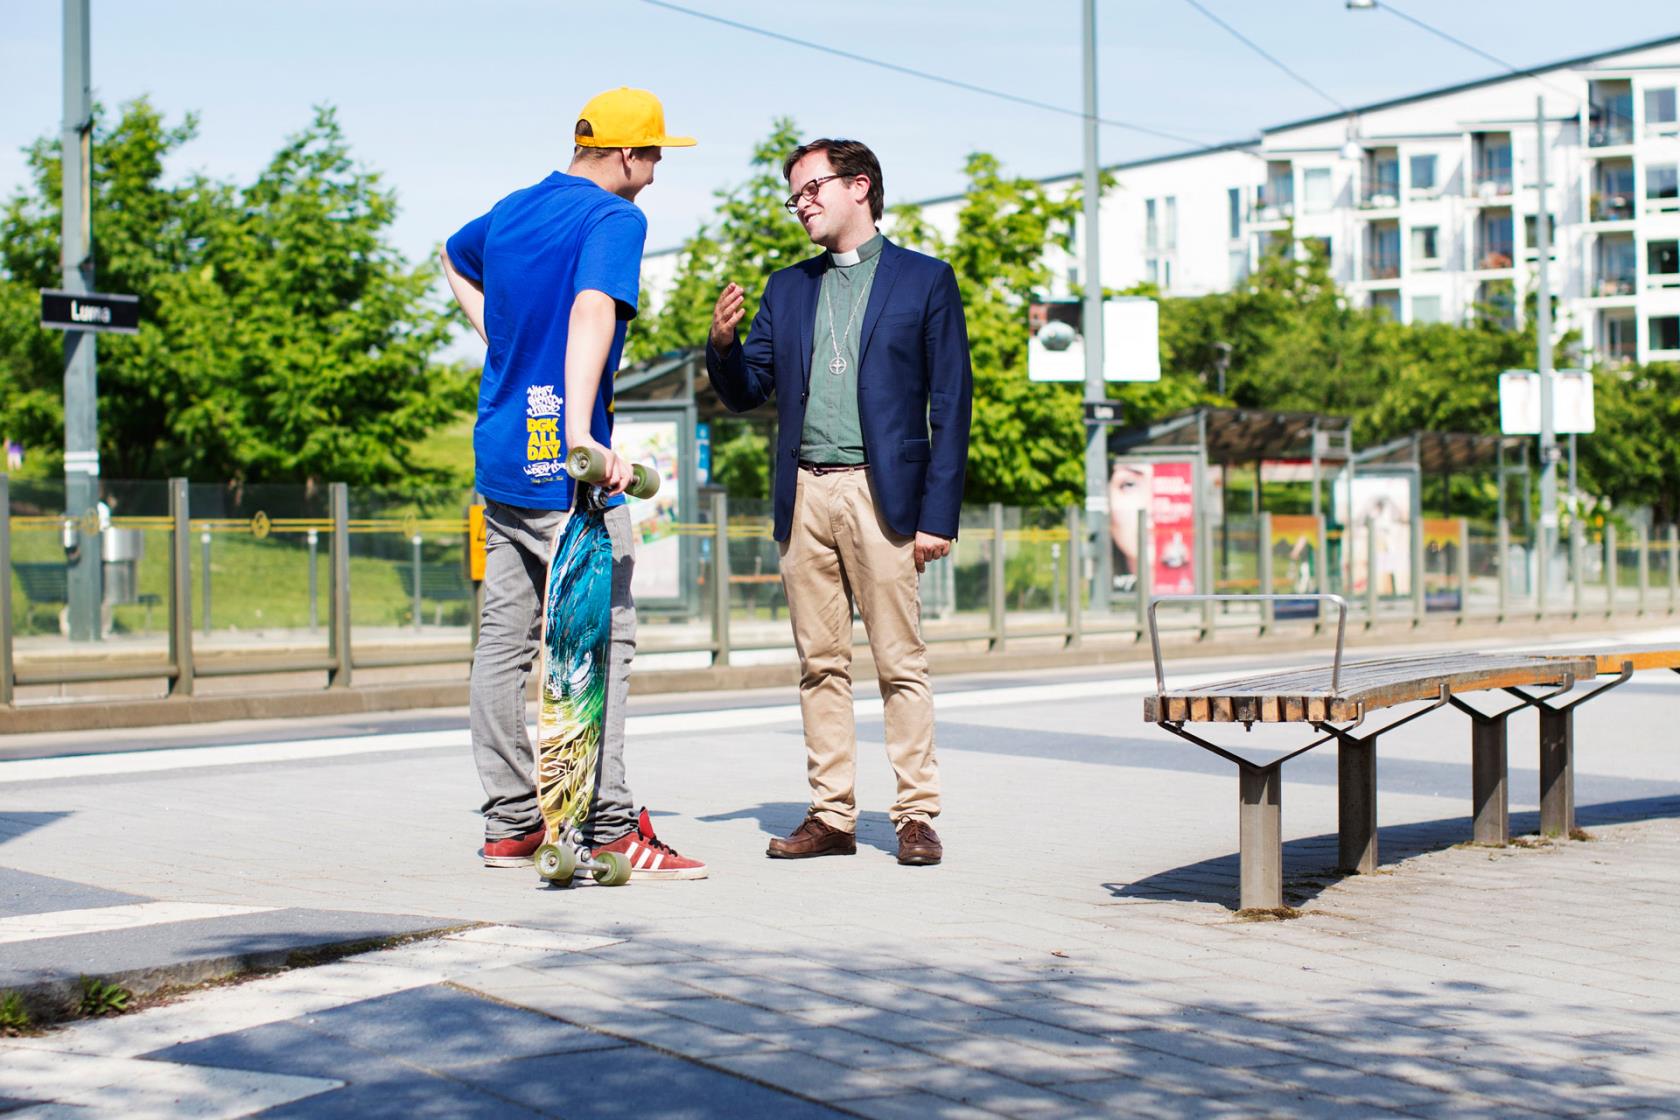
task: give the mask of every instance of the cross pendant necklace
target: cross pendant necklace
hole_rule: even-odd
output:
[[[842,376],[850,366],[848,362],[841,352],[841,348],[835,328],[833,301],[832,294],[828,304],[828,316],[831,338],[831,344],[834,356],[827,367],[830,374],[836,376]],[[851,330],[858,308],[858,302],[854,300],[844,329],[849,339]]]

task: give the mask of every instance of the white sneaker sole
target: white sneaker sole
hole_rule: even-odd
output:
[[[708,878],[708,869],[703,866],[691,868],[647,870],[632,870],[631,881],[644,880],[654,881],[671,880],[696,880]]]

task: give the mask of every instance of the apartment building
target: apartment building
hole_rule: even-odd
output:
[[[1662,40],[1549,64],[1523,73],[1463,84],[1265,129],[1258,139],[1110,167],[1115,180],[1101,207],[1101,270],[1104,286],[1118,289],[1151,280],[1167,295],[1190,296],[1231,289],[1243,281],[1260,256],[1288,236],[1326,249],[1335,279],[1352,297],[1408,323],[1465,322],[1480,314],[1514,325],[1537,288],[1541,146],[1543,145],[1555,330],[1579,330],[1586,359],[1607,362],[1680,361],[1680,35]],[[1081,256],[1052,250],[1053,298],[1081,281]],[[929,200],[922,209],[936,228],[952,229],[961,197]],[[675,270],[676,256],[667,252],[648,258],[649,289],[659,294]],[[1046,179],[1049,185],[1077,185],[1077,174]]]

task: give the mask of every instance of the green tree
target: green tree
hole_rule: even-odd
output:
[[[448,337],[448,315],[434,295],[434,267],[408,268],[386,238],[396,202],[375,173],[356,167],[333,110],[321,107],[307,128],[289,139],[254,182],[243,188],[195,174],[176,184],[164,181],[164,160],[196,136],[193,117],[171,128],[144,99],[125,104],[114,127],[97,113],[94,168],[95,268],[101,288],[140,295],[142,327],[136,336],[100,338],[100,453],[106,476],[139,478],[181,474],[201,479],[418,484],[444,481],[448,471],[414,462],[411,443],[469,407],[473,388],[470,373],[429,363]],[[57,286],[59,149],[55,141],[41,140],[27,152],[33,183],[12,196],[0,221],[0,428],[40,449],[60,444],[62,361],[57,340],[25,325],[36,287]]]

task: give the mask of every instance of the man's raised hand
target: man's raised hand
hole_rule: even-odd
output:
[[[735,345],[736,329],[744,315],[745,294],[743,289],[735,283],[728,283],[721,293],[715,306],[710,331],[710,343],[719,354],[726,353]]]

